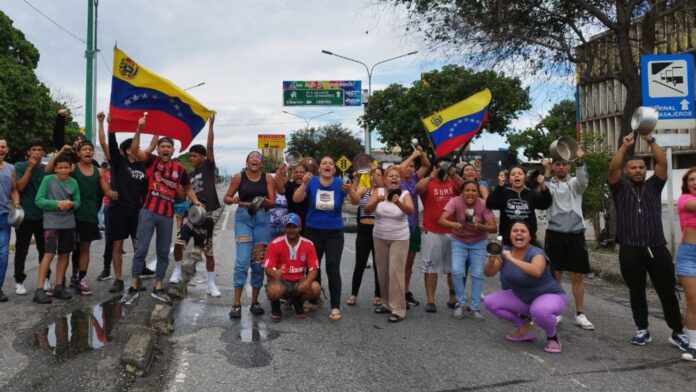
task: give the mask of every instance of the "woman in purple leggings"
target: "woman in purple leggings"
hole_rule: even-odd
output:
[[[531,331],[532,325],[525,320],[530,315],[533,322],[545,331],[547,340],[545,351],[551,353],[561,353],[561,344],[556,334],[556,316],[562,314],[567,302],[567,298],[562,288],[551,274],[546,255],[542,249],[530,244],[531,236],[528,224],[523,221],[514,221],[510,233],[511,247],[505,247],[501,256],[489,255],[483,273],[489,278],[500,271],[503,278],[511,289],[499,291],[485,296],[484,307],[494,315],[510,322],[518,329],[505,337],[510,341],[534,341],[538,337]]]

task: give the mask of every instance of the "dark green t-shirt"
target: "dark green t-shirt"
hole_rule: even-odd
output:
[[[28,184],[20,194],[20,203],[25,213],[25,218],[31,220],[41,220],[43,216],[42,210],[35,205],[35,199],[42,180],[47,174],[45,171],[45,164],[41,163],[32,169]],[[16,176],[17,181],[22,178],[27,168],[27,162],[18,162],[15,164]]]
[[[99,173],[98,168],[91,166],[93,172],[91,176],[84,175],[80,170],[77,163],[73,172],[71,175],[77,182],[80,194],[81,204],[79,208],[75,210],[75,217],[78,222],[98,223],[98,213],[103,195],[99,183]]]

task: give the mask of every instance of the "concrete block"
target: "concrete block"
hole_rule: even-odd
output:
[[[133,334],[126,344],[121,357],[121,363],[126,371],[139,377],[143,377],[147,375],[153,362],[155,343],[156,338],[152,332],[143,329],[137,333]]]
[[[187,283],[182,280],[182,282],[175,284],[169,284],[167,287],[167,293],[171,299],[175,299],[180,300],[186,297],[187,291]]]
[[[173,322],[173,307],[171,306],[161,304],[157,304],[151,313],[149,323],[152,328],[157,332],[161,334],[169,334],[174,331]]]

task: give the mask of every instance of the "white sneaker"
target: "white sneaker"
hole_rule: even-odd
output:
[[[562,315],[558,315],[557,317],[556,315],[556,325],[558,325],[562,322],[563,318],[563,316]]]
[[[590,322],[584,314],[580,314],[575,316],[575,325],[583,329],[588,330],[594,330],[595,326]]]
[[[43,288],[45,291],[50,291],[52,288],[52,286],[49,280],[50,279],[45,279],[44,283]]]
[[[174,284],[180,283],[180,282],[182,278],[181,273],[181,269],[175,267],[170,277],[169,283],[176,283]]]
[[[212,282],[208,282],[208,286],[207,293],[212,297],[219,297],[222,295],[221,294],[216,285],[214,281],[210,281]]]
[[[23,284],[24,283],[16,283],[15,286],[15,293],[18,295],[26,295],[27,293],[27,291]]]

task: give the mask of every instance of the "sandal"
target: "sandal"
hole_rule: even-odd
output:
[[[391,310],[383,306],[379,306],[374,308],[374,312],[377,314],[387,314],[391,313]]]
[[[383,304],[383,303],[380,297],[374,297],[373,302],[372,302],[374,306],[382,306]]]
[[[403,320],[403,317],[400,316],[394,313],[393,313],[389,316],[388,321],[391,323],[395,323],[399,322]]]
[[[346,302],[347,305],[351,306],[355,306],[357,302],[357,299],[355,295],[351,295],[347,301]]]
[[[562,347],[560,341],[549,339],[546,344],[544,351],[548,353],[561,353],[562,349]]]
[[[328,317],[330,321],[337,321],[341,320],[342,316],[340,310],[335,308],[333,309],[332,309]]]

